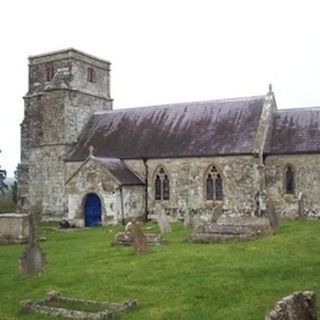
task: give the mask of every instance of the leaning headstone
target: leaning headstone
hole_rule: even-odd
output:
[[[166,214],[161,213],[157,215],[157,220],[161,234],[170,233],[172,230],[168,217]]]
[[[266,315],[265,320],[313,320],[317,319],[316,300],[316,296],[314,292],[308,291],[303,292],[295,292],[288,296],[277,302],[274,308],[270,313]]]
[[[46,260],[45,255],[42,251],[39,244],[39,240],[37,230],[37,223],[38,225],[40,211],[38,207],[34,207],[30,208],[29,217],[29,233],[28,242],[24,251],[21,255],[19,259],[19,272],[22,277],[25,277],[35,275],[39,275],[43,272]]]
[[[266,213],[268,220],[269,218],[270,225],[274,233],[277,229],[278,228],[279,220],[273,204],[271,200],[269,198],[267,201],[267,206]]]
[[[133,240],[133,244],[134,250],[136,254],[140,255],[146,252],[147,250],[147,240],[145,235],[142,230],[140,226],[137,222],[129,222],[126,227],[126,231],[130,232],[130,233],[132,236]]]

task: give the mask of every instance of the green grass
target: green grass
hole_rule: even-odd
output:
[[[297,290],[312,290],[320,294],[320,221],[298,221],[294,222],[282,221],[277,235],[246,242],[226,244],[191,244],[183,241],[190,232],[178,224],[173,226],[173,233],[167,236],[168,244],[160,247],[153,247],[145,256],[134,256],[132,247],[112,247],[110,243],[121,228],[106,228],[80,229],[70,232],[59,231],[53,223],[41,226],[41,236],[46,236],[48,241],[40,243],[46,253],[48,262],[47,269],[43,276],[21,279],[17,273],[18,258],[23,249],[21,245],[0,246],[0,319],[52,319],[44,316],[29,314],[23,315],[19,313],[18,303],[24,299],[43,299],[49,290],[58,290],[63,296],[103,301],[122,302],[130,298],[138,299],[139,308],[122,317],[126,320],[143,319],[187,320],[218,319],[237,320],[263,319],[266,312],[271,309],[277,300]],[[148,232],[158,231],[156,225],[147,225]]]

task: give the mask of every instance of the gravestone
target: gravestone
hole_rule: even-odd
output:
[[[43,272],[46,260],[45,255],[42,251],[39,244],[39,240],[37,230],[37,226],[39,219],[40,209],[35,206],[29,209],[29,233],[28,242],[24,251],[21,255],[19,259],[19,272],[22,277],[25,277],[35,275],[39,275]]]
[[[279,220],[273,204],[271,200],[268,199],[267,202],[267,208],[266,213],[268,220],[269,218],[270,225],[274,233],[275,233],[278,227],[279,221],[277,220]]]
[[[147,240],[145,235],[142,230],[140,226],[137,222],[129,222],[126,226],[126,231],[130,232],[130,233],[132,236],[133,240],[133,244],[134,250],[136,254],[140,255],[146,252],[147,250]]]
[[[184,227],[187,228],[188,228],[192,227],[191,218],[190,211],[188,208],[185,212],[184,217]]]
[[[161,234],[163,234],[172,232],[172,229],[167,215],[162,213],[159,213],[157,216],[157,220]]]
[[[298,219],[304,219],[304,197],[302,192],[300,192],[298,196]]]

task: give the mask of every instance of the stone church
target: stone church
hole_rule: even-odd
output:
[[[320,108],[287,109],[278,110],[271,86],[267,94],[252,97],[184,103],[127,109],[113,109],[110,93],[110,62],[73,49],[68,49],[29,57],[29,88],[24,98],[25,106],[24,120],[21,125],[21,160],[18,189],[22,211],[34,204],[41,207],[43,219],[50,220],[68,219],[78,225],[90,225],[122,223],[133,218],[147,219],[153,213],[164,213],[175,219],[183,219],[184,215],[197,216],[204,221],[209,221],[213,215],[264,215],[267,199],[271,200],[279,215],[290,217],[301,215],[312,217],[320,216]]]

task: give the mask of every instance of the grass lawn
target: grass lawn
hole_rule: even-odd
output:
[[[220,320],[251,320],[264,319],[264,314],[271,309],[277,300],[297,290],[314,290],[319,296],[320,290],[320,221],[282,221],[278,234],[253,241],[227,244],[190,244],[183,241],[190,232],[177,223],[173,227],[173,232],[167,236],[168,244],[160,247],[152,247],[147,255],[135,256],[131,247],[113,247],[109,245],[121,227],[104,227],[78,230],[69,232],[59,230],[55,224],[46,224],[41,226],[41,236],[46,236],[47,240],[41,244],[47,255],[48,264],[46,272],[40,277],[20,279],[17,270],[19,256],[23,249],[23,245],[0,246],[0,319],[51,319],[51,317],[29,314],[24,315],[19,313],[18,304],[21,299],[43,299],[49,290],[58,290],[64,296],[104,301],[121,302],[131,297],[138,300],[139,308],[123,317],[124,320],[158,319],[173,320]],[[157,225],[147,224],[148,232],[158,232]]]

